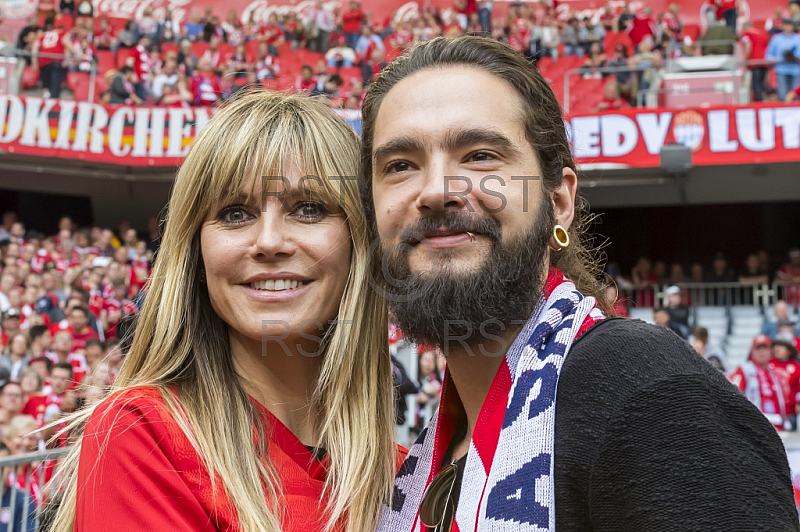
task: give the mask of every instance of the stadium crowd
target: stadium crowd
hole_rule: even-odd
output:
[[[36,71],[45,95],[59,97],[68,72],[87,72],[98,62],[102,102],[114,104],[184,106],[214,105],[243,88],[260,84],[270,88],[303,90],[328,96],[334,108],[359,109],[366,84],[395,56],[414,43],[441,35],[484,34],[505,42],[534,61],[556,63],[563,58],[578,58],[582,76],[607,79],[598,110],[636,105],[638,92],[649,89],[655,70],[663,67],[666,60],[683,56],[733,53],[738,40],[751,73],[754,101],[793,101],[800,93],[800,36],[796,32],[800,17],[800,3],[791,2],[757,27],[750,21],[737,28],[737,0],[715,0],[707,8],[708,30],[700,36],[700,26],[683,24],[679,4],[671,4],[666,12],[655,14],[647,6],[634,13],[627,4],[617,8],[607,4],[590,17],[555,10],[559,2],[510,3],[504,17],[496,17],[493,1],[455,0],[452,9],[443,10],[424,0],[414,18],[397,22],[391,17],[378,21],[356,1],[329,11],[321,0],[306,14],[271,12],[265,20],[256,20],[253,10],[246,24],[234,8],[222,18],[210,8],[192,11],[186,21],[178,22],[170,11],[145,7],[133,21],[96,16],[89,0],[56,2],[39,2],[39,12],[20,33],[16,45]],[[767,82],[771,68],[775,68],[775,88]],[[110,63],[99,58],[102,53],[115,54]]]
[[[140,292],[148,277],[156,243],[153,239],[140,239],[135,229],[121,225],[119,238],[109,229],[77,229],[69,217],[62,217],[57,234],[47,236],[26,229],[13,212],[4,214],[0,234],[0,307],[2,318],[0,369],[0,436],[12,454],[42,450],[46,443],[57,431],[57,426],[41,432],[39,438],[30,436],[30,432],[56,421],[62,416],[105,396],[123,359],[123,352],[120,341],[139,308]],[[39,485],[31,481],[30,493],[34,500],[40,500]],[[54,446],[64,446],[69,442],[65,436],[59,436]],[[26,475],[18,475],[18,481],[24,484]]]

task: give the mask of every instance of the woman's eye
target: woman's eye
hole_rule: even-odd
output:
[[[302,202],[296,206],[295,211],[301,219],[316,220],[322,218],[326,213],[324,205],[314,202]]]
[[[250,219],[249,213],[241,207],[235,206],[234,206],[223,209],[220,214],[220,220],[225,223],[234,225],[246,222]]]

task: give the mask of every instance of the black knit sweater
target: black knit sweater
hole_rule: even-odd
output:
[[[671,331],[638,321],[612,318],[601,321],[577,340],[563,364],[557,391],[555,431],[555,453],[556,525],[558,531],[649,532],[675,531],[768,532],[800,531],[785,450],[775,430],[749,401],[716,370]]]

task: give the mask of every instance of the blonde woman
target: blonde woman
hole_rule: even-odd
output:
[[[302,95],[249,94],[219,110],[196,140],[175,181],[162,242],[132,344],[109,397],[75,419],[89,422],[65,470],[71,471],[52,531],[230,530],[255,531],[374,531],[379,507],[390,498],[396,463],[386,313],[383,300],[371,289],[368,233],[354,178],[358,171],[359,148],[357,135],[323,104]]]

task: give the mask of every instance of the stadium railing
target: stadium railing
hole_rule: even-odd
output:
[[[51,449],[43,451],[10,456],[0,458],[0,470],[2,474],[0,480],[6,488],[12,490],[9,497],[8,508],[3,508],[4,513],[3,520],[6,524],[4,529],[8,532],[26,532],[31,529],[30,521],[34,522],[33,530],[38,530],[42,519],[43,508],[45,508],[48,498],[45,494],[49,488],[45,488],[47,480],[44,475],[50,476],[57,471],[58,460],[70,451],[70,447],[65,448]],[[35,480],[41,490],[37,501],[30,496],[30,485]],[[26,466],[23,488],[18,488],[17,472],[20,466]],[[23,518],[17,516],[18,497],[26,497],[22,506]],[[18,521],[22,523],[22,530],[18,529]],[[4,500],[6,492],[2,493]]]
[[[15,50],[13,56],[5,59],[15,59],[13,74],[6,79],[0,79],[0,89],[2,94],[19,94],[20,90],[26,88],[23,79],[26,70],[30,72],[35,70],[38,77],[38,70],[27,64],[28,59],[40,58],[55,59],[68,62],[74,60],[82,62],[79,58],[66,54],[35,53],[24,50]],[[74,72],[69,70],[65,73],[64,80],[72,91],[75,101],[87,101],[94,104],[98,75],[98,65],[96,58],[92,60],[89,72]],[[76,88],[70,85],[70,74],[78,74],[84,77],[88,77],[83,97],[77,97]]]
[[[726,283],[704,282],[689,282],[676,284],[681,290],[683,304],[690,308],[702,306],[719,306],[723,307],[754,306],[764,309],[771,307],[779,299],[789,300],[790,306],[797,307],[800,301],[794,301],[795,293],[800,294],[800,283],[780,280],[776,280],[771,283],[744,283],[736,282]],[[633,307],[655,307],[666,306],[668,301],[666,290],[671,284],[656,284],[645,286],[633,286],[621,283],[618,287],[621,296],[626,298]]]

